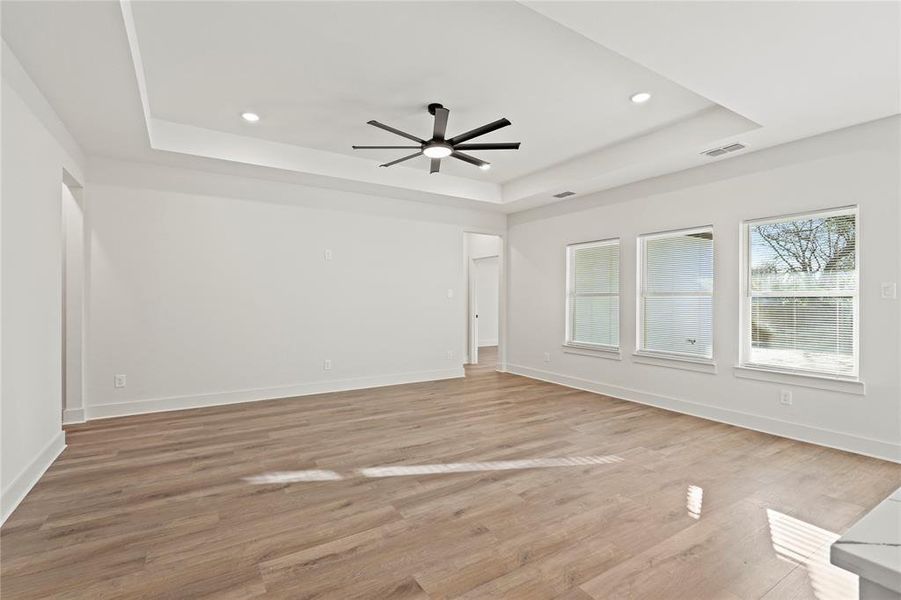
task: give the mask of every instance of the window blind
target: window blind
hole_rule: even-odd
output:
[[[567,324],[566,343],[570,345],[608,348],[618,348],[619,342],[619,239],[567,246]]]
[[[858,267],[857,262],[856,215],[854,211],[840,211],[748,224],[748,244],[748,325],[747,362],[751,364],[845,376],[856,376],[858,367],[857,336]]]
[[[692,357],[712,358],[713,233],[710,228],[644,236],[640,240],[642,266],[640,290],[640,350],[645,352],[684,355]]]

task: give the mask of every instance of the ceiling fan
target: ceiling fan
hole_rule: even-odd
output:
[[[422,155],[431,159],[430,174],[439,172],[442,158],[451,157],[474,165],[484,170],[490,169],[490,163],[462,152],[462,150],[518,150],[521,142],[481,143],[465,143],[472,139],[510,125],[510,121],[503,118],[447,139],[446,134],[449,110],[438,103],[428,104],[428,112],[435,116],[432,138],[427,141],[374,120],[368,121],[369,124],[416,142],[418,145],[394,146],[353,146],[353,149],[415,149],[416,152],[393,161],[378,166],[389,167]]]

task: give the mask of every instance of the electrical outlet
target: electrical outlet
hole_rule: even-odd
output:
[[[127,378],[125,374],[116,374],[114,377],[114,388],[125,388],[127,384]]]
[[[787,390],[780,390],[780,397],[779,401],[781,405],[790,406],[792,405],[792,392]]]
[[[447,294],[446,294],[448,299],[452,299],[454,296],[454,290],[450,288],[448,289],[447,290]]]
[[[327,371],[332,369],[332,361],[329,359],[327,359],[323,361],[323,370]]]
[[[451,360],[454,359],[454,354],[455,354],[453,350],[447,350],[447,359]]]
[[[892,282],[881,282],[881,297],[884,299],[897,299],[897,287],[896,283]]]
[[[551,360],[551,356],[549,352],[545,352],[544,355],[544,362],[550,362]]]
[[[333,253],[331,249],[325,249],[324,252],[324,260],[329,261],[333,259]]]

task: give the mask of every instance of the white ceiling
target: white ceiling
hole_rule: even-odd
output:
[[[505,116],[514,124],[477,141],[523,141],[521,151],[472,152],[493,163],[487,173],[455,160],[443,161],[442,172],[492,181],[506,181],[684,118],[714,105],[709,101],[515,2],[151,2],[132,3],[152,114],[160,119],[337,153],[352,154],[351,144],[404,144],[408,141],[365,124],[373,118],[428,140],[433,118],[424,110],[429,102],[440,102],[451,110],[449,134],[460,133]],[[356,156],[386,161],[408,155],[410,151],[357,151]],[[628,100],[635,91],[652,91],[655,101],[639,106]],[[251,109],[264,117],[258,124],[248,125],[238,115]],[[405,165],[427,171],[427,157]]]
[[[808,127],[817,132],[899,113],[901,109],[901,1],[862,1],[795,2],[724,1],[720,2],[526,2],[532,9],[626,56],[767,127]],[[641,36],[635,35],[640,23]]]
[[[90,155],[138,157],[148,144],[134,72],[118,2],[112,0],[93,2],[36,2],[3,0],[2,5],[2,36],[74,137]]]
[[[582,194],[710,162],[698,152],[718,144],[742,141],[752,150],[899,113],[899,36],[901,4],[894,2],[453,2],[137,2],[3,2],[2,36],[88,154],[211,168],[425,200],[482,204],[509,212],[555,201],[551,195],[568,188]],[[352,153],[350,144],[405,143],[364,123],[372,118],[426,138],[432,124],[424,104],[438,100],[451,109],[449,132],[456,133],[506,115],[514,124],[477,141],[522,141],[522,151],[481,153],[494,166],[488,173],[445,159],[441,174],[429,176],[424,158],[390,169],[377,169],[378,163],[400,155],[375,151]],[[637,107],[627,97],[639,89],[653,92],[652,102]],[[246,108],[261,113],[264,121],[251,127],[237,117]]]

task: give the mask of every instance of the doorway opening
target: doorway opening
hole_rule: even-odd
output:
[[[62,420],[64,424],[85,421],[83,398],[83,359],[85,254],[83,188],[64,170],[61,188],[61,398]]]
[[[467,364],[474,367],[495,370],[502,364],[502,341],[503,337],[502,300],[503,244],[502,239],[499,235],[473,233],[466,233],[465,245],[468,285],[468,303],[466,330],[467,346]]]

